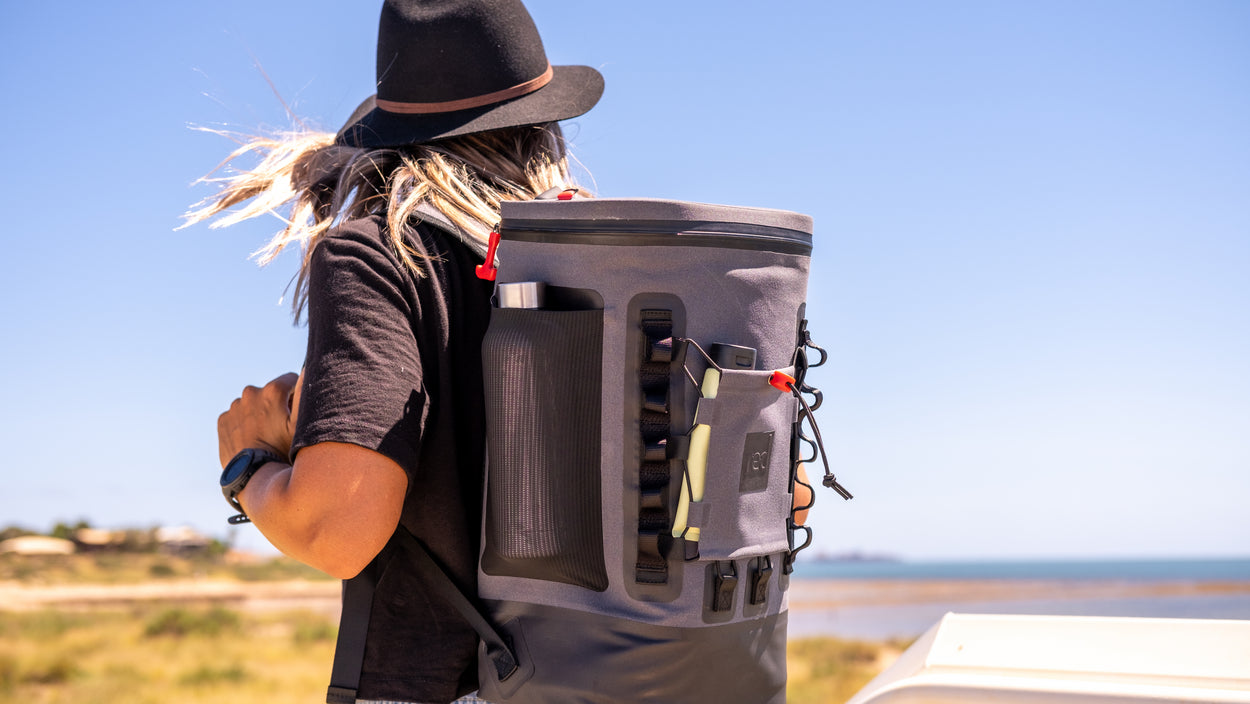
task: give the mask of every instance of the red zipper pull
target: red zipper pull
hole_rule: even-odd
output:
[[[492,229],[488,241],[488,247],[485,257],[484,263],[475,267],[475,271],[478,278],[488,281],[495,281],[497,276],[498,270],[495,264],[496,251],[500,241],[499,225],[497,223]]]
[[[799,393],[793,388],[796,382],[795,378],[790,376],[779,370],[775,370],[770,376],[768,380],[769,384],[781,391]]]

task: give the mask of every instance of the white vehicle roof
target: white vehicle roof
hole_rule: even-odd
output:
[[[847,704],[950,704],[966,702],[1040,703],[1045,702],[1187,702],[1250,703],[1250,621],[1218,620],[979,615],[947,614],[888,669],[867,685]]]

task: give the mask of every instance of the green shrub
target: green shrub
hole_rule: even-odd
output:
[[[185,674],[179,678],[179,684],[196,687],[225,683],[234,684],[243,682],[252,676],[242,665],[234,664],[226,667],[202,666]]]
[[[65,656],[60,656],[47,663],[29,670],[21,675],[21,681],[25,683],[51,685],[49,684],[63,684],[78,676],[81,672],[76,663]]]
[[[151,565],[148,571],[150,576],[156,578],[166,578],[176,576],[177,570],[169,564],[164,562],[158,562]]]
[[[12,690],[16,685],[18,677],[17,671],[18,667],[16,659],[12,656],[0,655],[0,692],[7,692]]]
[[[262,563],[233,565],[233,571],[235,577],[241,581],[250,582],[275,581],[292,579],[329,580],[333,578],[321,571],[292,559],[284,557],[277,557]]]
[[[791,704],[810,704],[846,701],[878,673],[877,663],[881,652],[881,644],[822,637],[816,637],[788,642],[789,679],[787,685],[787,701]]]
[[[217,636],[224,632],[236,631],[239,627],[240,621],[238,614],[225,608],[215,607],[206,611],[193,611],[181,608],[164,610],[148,620],[144,630],[144,635],[150,637],[166,636],[181,637],[191,635]]]
[[[0,636],[41,641],[55,640],[70,630],[83,625],[86,617],[81,614],[75,614],[48,609],[40,611],[27,613],[15,612],[0,612]]]
[[[294,632],[294,640],[296,644],[306,644],[316,642],[335,640],[337,636],[337,627],[325,620],[302,622],[296,624]]]

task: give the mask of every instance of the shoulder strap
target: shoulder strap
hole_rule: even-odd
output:
[[[366,569],[360,575],[344,582],[343,604],[330,684],[327,694],[327,704],[354,704],[359,684],[376,580],[370,569]],[[417,570],[430,578],[428,582],[438,594],[453,606],[475,631],[486,646],[486,653],[494,666],[501,682],[511,676],[519,667],[511,646],[483,614],[479,606],[459,588],[422,542],[401,525],[396,535],[411,548]]]
[[[376,578],[371,569],[367,568],[358,575],[343,582],[342,608],[330,683],[327,694],[327,704],[355,704],[365,650],[365,645],[370,619],[374,591],[376,586]]]
[[[424,202],[418,205],[416,209],[421,218],[422,222],[426,222],[439,228],[452,235],[471,250],[480,256],[484,257],[487,250],[486,243],[477,239],[456,225],[442,213],[432,206]]]

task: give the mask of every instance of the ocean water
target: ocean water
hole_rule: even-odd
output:
[[[1163,594],[1152,596],[1106,596],[1094,598],[1027,599],[841,606],[832,608],[791,610],[788,635],[792,638],[826,635],[862,639],[913,638],[921,635],[947,612],[970,613],[1169,618],[1237,619],[1250,621],[1250,592],[1234,593]],[[1010,562],[800,562],[796,564],[795,579],[933,580],[946,579],[1104,581],[1141,582],[1250,582],[1250,559],[1220,560],[1146,560]]]
[[[1086,560],[1054,561],[968,561],[946,562],[832,561],[805,560],[803,555],[795,564],[795,578],[808,578],[916,580],[939,579],[1044,579],[1081,580],[1172,581],[1250,581],[1250,559]]]

